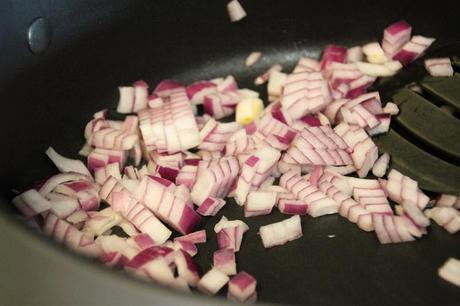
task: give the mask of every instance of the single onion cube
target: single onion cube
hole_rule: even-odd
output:
[[[445,280],[455,285],[460,287],[460,260],[453,258],[449,258],[438,270],[438,275]]]
[[[240,302],[246,302],[249,298],[253,296],[256,291],[257,282],[255,278],[251,275],[245,271],[241,271],[235,276],[230,280],[228,288],[228,295],[234,298]]]
[[[431,76],[438,77],[448,77],[453,76],[454,72],[454,71],[451,64],[450,58],[445,57],[447,58],[438,58],[426,59],[424,63],[425,65],[426,70],[428,71]]]
[[[253,65],[261,58],[262,54],[261,52],[257,51],[253,52],[251,52],[248,56],[245,61],[245,66],[248,67],[252,66]]]
[[[285,220],[260,227],[259,231],[262,241],[265,248],[269,248],[274,246],[283,245],[288,242],[300,238],[302,235],[302,231],[300,219],[299,214]]]
[[[242,19],[247,15],[244,9],[241,5],[238,0],[231,0],[227,5],[227,9],[231,22],[236,22]]]
[[[221,249],[216,251],[215,251],[213,255],[213,262],[214,268],[216,268],[227,275],[232,275],[236,274],[236,263],[235,254],[233,250],[229,249]]]
[[[275,205],[277,197],[277,193],[268,191],[253,191],[248,194],[247,201],[245,204],[244,211],[245,217],[264,215],[270,214],[274,205]]]
[[[229,279],[227,275],[216,268],[213,268],[207,272],[199,281],[196,287],[201,291],[209,295],[214,295],[228,283]]]

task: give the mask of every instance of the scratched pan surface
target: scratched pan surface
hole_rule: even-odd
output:
[[[0,232],[0,305],[212,305],[227,303],[223,299],[184,294],[140,282],[72,254],[25,229],[15,222],[8,203],[11,189],[34,181],[54,171],[42,153],[49,144],[69,156],[74,156],[82,144],[83,126],[93,112],[106,107],[115,107],[116,87],[142,78],[152,85],[164,78],[173,78],[185,82],[230,74],[234,74],[241,85],[250,87],[255,76],[277,61],[289,70],[300,55],[318,56],[325,43],[337,43],[349,46],[380,38],[383,27],[403,17],[413,24],[415,33],[439,38],[433,49],[456,52],[456,47],[441,48],[460,40],[458,32],[458,14],[460,3],[455,1],[439,1],[415,5],[412,0],[384,1],[371,4],[367,1],[242,1],[249,14],[248,18],[237,24],[229,24],[226,14],[224,1],[177,1],[164,3],[112,1],[97,5],[89,1],[69,9],[62,3],[43,1],[36,14],[50,16],[54,29],[53,40],[47,53],[39,57],[30,56],[22,37],[4,48],[1,93],[4,117],[1,122],[2,158]],[[246,219],[251,230],[245,235],[241,251],[237,254],[238,268],[252,273],[258,280],[259,301],[265,303],[322,305],[459,305],[460,290],[438,278],[436,270],[449,256],[460,258],[460,236],[448,234],[438,226],[432,225],[427,236],[414,243],[380,246],[373,233],[365,233],[338,215],[316,218],[302,217],[303,237],[285,246],[264,250],[257,234],[258,226],[281,220],[286,217],[274,211],[271,215]],[[406,116],[392,126],[396,138],[383,137],[377,141],[388,150],[394,149],[415,159],[429,155],[457,168],[458,160],[455,146],[439,142],[438,138],[423,132],[423,127],[412,124],[414,117]],[[209,269],[213,252],[217,247],[212,228],[222,215],[232,218],[242,218],[242,209],[229,200],[226,206],[215,218],[204,218],[203,226],[207,231],[210,242],[202,247],[196,258],[205,271]],[[422,78],[418,72],[398,80],[390,80],[379,84],[387,98],[393,98],[397,89]],[[254,49],[264,51],[264,57],[254,68],[244,69],[243,63],[245,56]],[[406,157],[399,167],[419,176],[423,169],[418,164],[408,167]],[[427,93],[415,99],[433,100],[429,94],[430,84],[424,85]],[[430,190],[436,183],[429,176],[423,184]],[[394,98],[402,103],[409,100],[404,95]],[[14,29],[6,36],[25,32]],[[442,186],[450,179],[447,171]]]

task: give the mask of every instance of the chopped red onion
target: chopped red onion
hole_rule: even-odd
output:
[[[448,77],[453,76],[454,72],[454,71],[451,64],[450,58],[430,58],[432,59],[428,59],[424,62],[426,70],[428,71],[431,76],[438,77]]]
[[[308,211],[308,204],[302,201],[297,200],[281,199],[278,204],[278,208],[281,213],[293,215],[306,215]]]
[[[460,287],[460,260],[453,258],[449,258],[438,270],[438,275],[445,280],[459,287]]]
[[[365,177],[372,168],[374,164],[378,157],[378,151],[376,146],[372,140],[365,131],[361,128],[357,126],[351,126],[343,122],[336,126],[334,130],[344,141],[349,147],[353,148],[353,152],[351,155],[353,163],[357,170],[357,174],[361,177]]]
[[[264,191],[252,191],[247,195],[247,200],[244,207],[244,213],[245,217],[250,217],[270,214],[276,202],[277,196],[276,192]]]
[[[320,64],[317,60],[307,57],[301,57],[294,68],[293,73],[306,72],[310,72],[308,73],[320,71]]]
[[[227,9],[229,17],[231,22],[236,22],[242,19],[247,16],[246,12],[239,2],[238,0],[231,0],[227,5]]]
[[[235,252],[239,252],[242,241],[243,235],[249,228],[245,223],[240,220],[233,220],[229,221],[224,215],[219,222],[215,225],[214,230],[217,234],[218,244],[220,249],[231,249]]]
[[[384,176],[385,175],[389,165],[390,159],[390,155],[387,153],[383,153],[378,159],[375,163],[372,169],[372,171],[373,175],[380,178]]]
[[[134,270],[134,275],[140,272],[148,278],[153,280],[159,283],[164,285],[169,286],[174,282],[174,275],[172,270],[169,264],[166,259],[162,257],[159,257],[154,260],[152,260],[143,265],[139,270]]]
[[[195,244],[204,243],[206,243],[206,231],[204,230],[198,230],[200,231],[193,232],[183,236],[176,237],[174,240],[175,241],[181,241],[181,240],[185,241],[189,241]]]
[[[403,45],[403,46],[393,57],[393,59],[398,60],[402,65],[406,65],[410,63],[420,57],[423,53],[435,40],[434,38],[430,38],[422,36],[413,36],[410,41]]]
[[[414,235],[412,232],[412,226],[410,221],[406,217],[387,214],[373,213],[372,215],[372,219],[374,226],[379,242],[383,244],[392,243],[398,243],[411,241],[415,241]]]
[[[244,271],[242,271],[230,279],[228,286],[228,294],[240,302],[245,302],[256,293],[256,289],[257,283],[256,279],[251,275]]]
[[[262,53],[258,51],[254,51],[249,54],[245,61],[245,66],[247,67],[251,67],[253,65],[261,58],[262,54]]]
[[[329,65],[333,62],[343,63],[346,61],[347,55],[347,49],[344,47],[336,45],[327,45],[324,50],[322,58],[320,64],[320,69],[322,70],[327,69]]]
[[[384,213],[393,214],[393,212],[390,206],[385,193],[383,189],[377,183],[378,187],[376,188],[353,188],[353,198],[363,207],[370,212],[380,213]]]
[[[74,225],[79,224],[87,220],[89,217],[88,213],[84,210],[81,209],[74,212],[66,218],[66,221]]]
[[[41,194],[34,189],[31,189],[15,197],[12,201],[18,210],[25,216],[29,218],[41,213],[49,210],[52,208],[53,204]]]
[[[127,239],[127,243],[137,248],[142,251],[155,245],[156,243],[151,237],[149,234],[144,233],[140,233],[140,234],[135,235]]]
[[[323,215],[337,213],[338,211],[338,206],[336,202],[327,196],[323,193],[314,185],[294,171],[288,171],[280,177],[280,186],[290,191],[299,200],[309,204],[308,210],[308,214],[313,217],[318,217]]]
[[[225,200],[216,198],[208,197],[200,204],[197,210],[198,213],[203,216],[215,216],[226,203]]]
[[[414,204],[420,209],[424,209],[428,203],[429,199],[424,193],[419,190],[417,182],[406,176],[402,175],[398,170],[392,169],[388,175],[388,181],[385,187],[385,189],[390,199],[400,204],[403,204],[403,209],[405,203],[409,203]]]
[[[460,209],[460,197],[455,195],[443,194],[442,194],[436,199],[435,206],[448,207],[453,207],[459,209]]]
[[[302,231],[300,219],[300,215],[296,215],[286,220],[259,227],[259,233],[261,237],[264,248],[269,248],[274,246],[283,245],[288,242],[300,238],[302,235]]]
[[[398,52],[401,48],[404,45],[410,40],[412,28],[406,21],[402,20],[392,24],[385,29],[383,36],[382,47],[385,52],[390,58],[394,56],[394,54]]]
[[[392,115],[397,115],[399,112],[399,108],[396,104],[391,102],[387,102],[384,108],[383,107],[383,112]]]
[[[241,174],[237,182],[235,192],[235,200],[239,205],[243,205],[246,201],[247,196],[252,186],[258,187],[270,175],[280,156],[280,152],[277,150],[270,147],[265,147],[258,150],[246,160],[241,169]]]
[[[358,68],[362,74],[373,77],[386,77],[391,76],[397,73],[402,67],[402,65],[397,61],[390,61],[392,62],[387,62],[383,64],[379,64],[362,62],[357,62],[355,63]]]
[[[229,249],[222,249],[215,251],[213,254],[213,265],[214,267],[227,275],[235,275],[236,273],[236,263],[235,254],[233,250]]]
[[[167,97],[169,96],[177,90],[183,88],[182,84],[176,81],[172,80],[162,80],[155,88],[152,93],[154,93],[161,97]]]
[[[94,174],[95,179],[96,183],[102,185],[106,180],[109,176],[113,176],[115,178],[119,180],[121,180],[120,166],[119,163],[110,163],[112,164],[107,164],[106,166],[95,169]]]
[[[171,236],[171,231],[165,226],[143,205],[131,197],[131,195],[128,191],[124,190],[120,192],[114,192],[112,206],[114,210],[123,214],[123,216],[135,225],[140,231],[149,235],[155,243],[160,244],[165,242]]]
[[[200,131],[200,140],[201,142],[198,148],[202,150],[212,151],[222,151],[226,144],[230,138],[239,128],[238,122],[224,123],[217,122],[212,117],[211,119],[207,121],[203,128]]]
[[[168,263],[174,262],[175,254],[174,250],[171,248],[163,246],[153,246],[139,252],[128,261],[127,261],[125,266],[129,268],[137,269],[142,267],[147,263],[155,260],[160,257],[165,258]]]
[[[367,89],[374,83],[377,78],[375,77],[370,76],[366,75],[363,75],[363,76],[349,83],[349,87],[345,97],[351,99],[363,94],[366,93]]]
[[[204,97],[207,95],[212,94],[217,92],[217,85],[209,81],[199,81],[187,86],[186,90],[188,97],[193,104],[203,104],[204,100]]]
[[[270,79],[270,75],[275,71],[277,72],[281,72],[282,70],[282,66],[279,64],[275,64],[272,66],[266,71],[262,74],[257,77],[254,81],[254,84],[257,85],[261,85],[265,83]]]
[[[84,163],[79,160],[75,160],[63,157],[63,156],[59,154],[51,147],[50,147],[46,150],[46,154],[52,161],[61,172],[71,172],[78,173],[91,177],[91,175]]]
[[[194,256],[198,253],[198,250],[195,244],[189,241],[185,240],[177,240],[179,241],[175,241],[173,244],[175,250],[182,250],[187,253],[191,256],[193,257]]]
[[[43,185],[41,186],[39,190],[40,194],[45,195],[52,191],[60,185],[67,182],[77,182],[82,181],[86,182],[91,180],[88,176],[77,173],[74,173],[70,172],[68,173],[63,173],[55,175],[47,179]]]
[[[177,267],[178,275],[186,281],[189,286],[195,287],[200,280],[200,276],[201,272],[199,266],[195,263],[190,255],[186,252],[182,250],[179,250],[174,253],[174,261]]]
[[[238,161],[233,157],[224,157],[206,169],[199,172],[198,177],[192,189],[191,194],[192,199],[195,204],[202,204],[207,197],[221,198],[225,197],[228,193],[233,185],[239,171]]]
[[[133,194],[134,198],[141,202],[155,214],[159,218],[183,234],[191,233],[198,225],[201,219],[197,213],[182,200],[177,197],[164,185],[156,180],[149,177],[144,177],[137,190]]]
[[[356,47],[349,48],[347,51],[347,57],[346,62],[351,63],[362,61],[363,57],[362,48],[359,46],[354,46]]]
[[[277,71],[272,71],[269,76],[269,78],[267,88],[268,94],[269,96],[269,101],[272,101],[281,96],[283,87],[287,81],[287,74]]]
[[[437,224],[441,226],[449,232],[449,233],[454,234],[460,230],[460,212],[452,207],[444,207],[440,206],[438,207],[434,207],[425,211],[425,215],[430,218],[434,220]]]
[[[302,117],[305,115],[318,112],[324,109],[332,100],[330,91],[327,80],[325,80],[320,72],[314,72],[312,73],[304,72],[294,73],[287,76],[286,83],[284,86],[281,101],[282,107],[290,114],[293,119],[297,119]]]
[[[213,268],[207,272],[199,281],[197,285],[197,289],[209,295],[214,295],[228,283],[229,277],[225,274],[216,268]]]
[[[50,201],[52,206],[50,212],[54,214],[59,218],[64,219],[68,217],[76,211],[81,209],[78,199],[74,198],[68,196],[53,192],[46,194],[46,198]]]
[[[319,127],[308,127],[303,129],[299,136],[294,140],[292,145],[283,156],[283,161],[290,163],[305,165],[330,165],[334,166],[349,165],[353,163],[352,159],[349,153],[350,149],[348,145],[344,141],[330,126],[321,126]]]
[[[100,247],[94,241],[93,237],[89,234],[84,233],[80,231],[75,227],[71,225],[67,222],[50,213],[46,217],[44,221],[43,228],[43,232],[44,234],[52,237],[56,241],[64,244],[70,248],[76,251],[92,257],[97,257],[101,252]]]

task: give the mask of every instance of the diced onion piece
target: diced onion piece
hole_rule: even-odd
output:
[[[406,21],[402,20],[392,24],[385,29],[384,32],[382,44],[382,47],[386,54],[391,58],[396,53],[400,50],[400,48],[410,40],[412,28]]]
[[[12,201],[15,206],[27,217],[32,217],[40,213],[47,211],[52,208],[52,203],[42,195],[34,189],[31,189],[15,197]]]
[[[302,231],[300,219],[299,214],[288,219],[278,222],[263,226],[259,227],[259,233],[261,237],[264,248],[269,248],[274,246],[283,245],[288,242],[300,238],[302,235]]]
[[[228,294],[233,298],[234,298],[240,302],[244,302],[254,295],[256,291],[257,282],[255,278],[251,275],[244,271],[242,271],[230,279],[228,286]]]
[[[233,220],[229,221],[224,215],[219,222],[215,225],[214,230],[217,234],[218,245],[220,249],[231,249],[235,252],[239,252],[244,233],[250,229],[245,223],[240,220]]]
[[[460,287],[460,260],[453,258],[449,258],[438,270],[438,275],[445,280],[459,287]]]
[[[214,267],[227,275],[232,275],[236,274],[236,263],[235,254],[233,250],[227,249],[222,249],[215,251],[213,255],[213,265]]]
[[[197,289],[209,295],[214,295],[229,282],[229,277],[225,274],[216,268],[212,268],[201,278],[197,284]]]
[[[268,82],[267,89],[269,97],[275,98],[276,97],[280,97],[282,93],[282,89],[285,84],[287,80],[287,74],[277,71],[272,71],[270,74]]]
[[[245,66],[248,67],[252,66],[253,65],[261,58],[262,54],[261,52],[257,51],[253,52],[251,52],[248,56],[245,61]]]
[[[184,278],[189,286],[195,287],[200,279],[200,269],[199,267],[188,253],[182,250],[179,250],[174,252],[174,261],[176,265],[179,277]]]
[[[397,70],[392,70],[396,67],[392,67],[393,69],[389,68],[387,65],[383,64],[368,63],[362,62],[356,62],[356,64],[360,71],[364,74],[369,76],[380,77],[384,77],[391,76],[395,74]]]
[[[70,159],[63,156],[58,153],[51,147],[50,147],[46,150],[46,154],[52,161],[61,172],[73,172],[82,174],[91,177],[91,175],[87,168],[82,161],[78,160]]]
[[[418,35],[419,36],[413,36],[410,41],[405,44],[393,57],[393,59],[398,60],[402,65],[406,65],[410,63],[415,60],[422,55],[427,48],[435,41],[435,39]]]
[[[443,194],[442,194],[436,199],[435,206],[448,207],[453,207],[459,209],[460,209],[460,197],[455,195]]]
[[[425,211],[425,215],[430,218],[434,220],[437,224],[441,226],[449,232],[449,233],[454,234],[460,230],[460,212],[455,209],[456,208],[450,207],[446,207],[438,206]]]
[[[227,9],[229,17],[231,21],[232,22],[236,22],[242,19],[247,16],[246,12],[239,2],[238,0],[231,0],[227,5]]]
[[[352,63],[360,61],[362,61],[363,57],[362,48],[359,46],[354,46],[356,47],[349,48],[347,51],[347,61],[348,63]]]
[[[372,169],[372,173],[377,177],[383,177],[387,171],[390,159],[390,155],[387,153],[383,153],[375,163]]]
[[[221,199],[211,198],[213,197],[208,197],[201,203],[197,210],[198,213],[203,216],[213,216],[217,214],[222,207],[226,204],[225,200]]]
[[[438,77],[448,77],[453,76],[454,72],[454,71],[451,64],[450,58],[433,58],[429,59],[426,59],[424,63],[425,65],[426,70],[430,73],[431,76]]]
[[[181,236],[174,238],[174,241],[178,241],[182,240],[189,241],[195,244],[204,243],[206,242],[206,231],[204,230],[198,230],[200,231],[193,232],[183,236]]]
[[[254,82],[255,85],[259,85],[263,84],[269,80],[271,74],[276,71],[281,73],[282,67],[280,64],[275,64],[272,66],[266,71],[262,74],[257,77]]]
[[[270,214],[276,202],[277,195],[275,192],[265,191],[253,191],[248,194],[247,201],[245,204],[244,211],[245,217],[249,217]]]
[[[387,102],[384,108],[383,107],[383,112],[392,115],[397,115],[399,112],[399,108],[395,103],[391,102]]]

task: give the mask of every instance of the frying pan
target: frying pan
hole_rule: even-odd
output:
[[[0,305],[212,305],[228,303],[223,299],[181,293],[152,284],[142,282],[78,256],[26,228],[16,220],[10,204],[11,190],[37,180],[55,172],[43,153],[50,144],[66,156],[74,156],[82,144],[83,125],[95,111],[107,107],[114,107],[117,99],[116,87],[142,78],[152,85],[164,78],[173,78],[183,82],[234,74],[242,87],[250,85],[255,76],[277,61],[289,70],[300,55],[318,56],[324,44],[335,43],[349,46],[379,39],[383,28],[393,22],[404,18],[413,25],[416,33],[438,38],[434,48],[460,41],[458,16],[460,1],[423,1],[395,0],[375,2],[359,0],[337,1],[302,1],[286,0],[242,1],[249,17],[238,23],[229,24],[224,1],[128,1],[124,0],[36,1],[19,1],[7,0],[0,3],[0,22],[2,26],[0,65],[0,95],[3,118],[0,123],[1,156],[0,269]],[[333,215],[315,219],[306,216],[302,222],[304,237],[285,246],[264,250],[256,233],[259,226],[283,219],[281,215],[274,213],[268,216],[246,220],[251,229],[244,238],[242,249],[237,255],[238,268],[249,272],[258,278],[259,302],[264,303],[321,305],[460,305],[460,290],[437,277],[436,270],[449,256],[460,258],[460,236],[448,234],[435,224],[430,227],[428,236],[416,242],[397,245],[379,245],[374,234],[363,232],[340,216]],[[209,236],[213,237],[212,227],[222,214],[232,219],[242,217],[241,209],[229,203],[217,217],[202,222]],[[218,246],[212,237],[209,243],[199,248],[198,261],[205,272],[210,268],[212,251]],[[264,51],[264,59],[252,69],[243,69],[244,56],[255,50]],[[43,17],[34,30],[29,28],[38,17]]]

